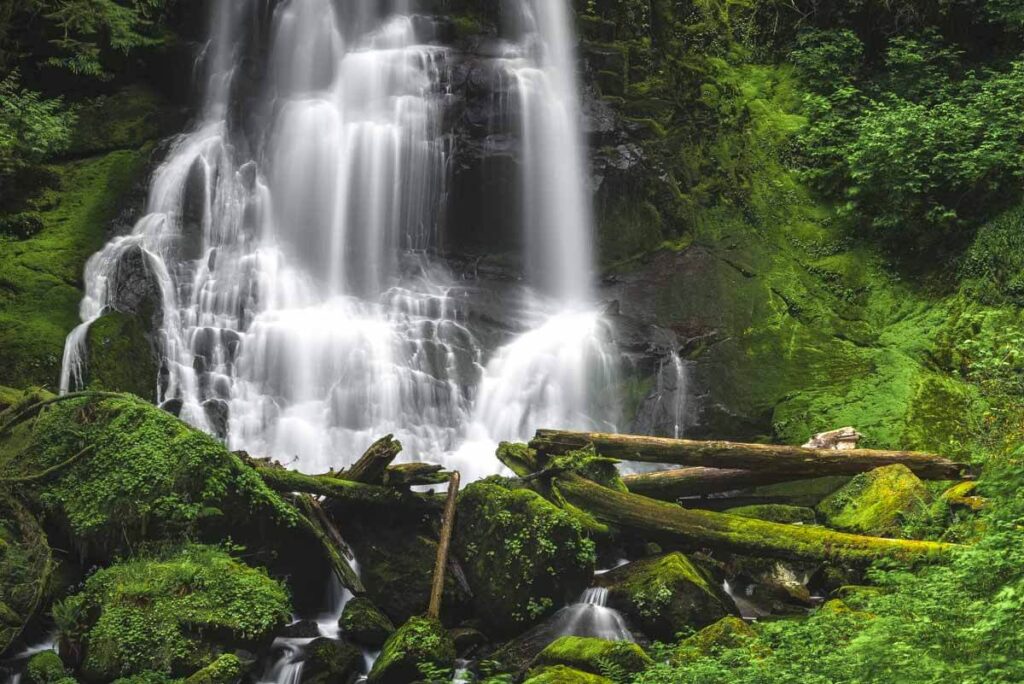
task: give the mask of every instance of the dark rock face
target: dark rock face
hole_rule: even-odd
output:
[[[154,330],[158,328],[163,316],[161,304],[162,300],[160,284],[154,272],[150,258],[140,245],[133,245],[122,252],[115,267],[113,281],[110,285],[109,300],[111,308],[122,313],[142,316],[151,319]]]

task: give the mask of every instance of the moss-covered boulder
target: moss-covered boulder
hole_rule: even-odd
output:
[[[757,635],[750,625],[741,618],[733,616],[728,616],[713,624],[708,626],[681,642],[672,655],[671,661],[676,664],[684,664],[700,658],[712,655],[715,651],[753,645],[757,639]]]
[[[378,650],[395,630],[394,624],[370,599],[363,597],[355,597],[346,604],[339,621],[339,626],[345,636],[355,643]]]
[[[270,643],[276,631],[289,622],[291,610],[286,588],[262,571],[246,566],[217,547],[190,545],[124,561],[95,573],[87,580],[82,590],[56,605],[53,612],[60,634],[62,657],[77,664],[79,673],[88,681],[108,681],[149,671],[174,676],[188,676],[214,662],[221,654],[240,648],[256,651]]]
[[[258,549],[282,549],[304,538],[296,510],[263,483],[258,474],[213,438],[190,427],[169,414],[131,395],[73,398],[46,407],[34,422],[21,424],[9,435],[0,435],[0,471],[10,476],[31,478],[52,468],[52,475],[22,485],[21,491],[44,517],[50,528],[63,532],[67,542],[88,559],[105,563],[147,540],[207,537],[219,540],[230,534],[235,540],[259,542]]]
[[[901,521],[907,516],[923,510],[931,499],[930,491],[924,483],[905,466],[897,464],[879,468],[856,476],[848,484],[825,499],[818,505],[817,510],[829,526],[842,530],[876,536],[895,534],[899,529]]]
[[[810,508],[781,504],[758,504],[738,507],[726,510],[725,513],[774,522],[792,524],[814,524],[816,520],[814,510]]]
[[[21,633],[24,627],[40,608],[53,568],[51,553],[44,531],[30,512],[0,486],[0,653],[4,652]]]
[[[814,604],[809,586],[822,566],[815,564],[747,556],[731,556],[725,566],[732,588],[743,600],[766,614],[802,614]]]
[[[159,367],[157,352],[152,342],[152,331],[142,316],[114,311],[101,317],[90,325],[86,339],[86,385],[91,389],[131,393],[150,401],[155,401]]]
[[[539,668],[530,672],[524,684],[613,684],[611,680],[600,675],[561,665]]]
[[[617,642],[585,637],[565,636],[555,641],[541,652],[533,662],[536,668],[560,665],[595,674],[600,674],[606,669],[610,668],[626,674],[636,674],[645,670],[653,664],[652,660],[637,644],[629,642]]]
[[[185,684],[230,684],[237,681],[241,678],[244,669],[241,661],[235,654],[225,653],[205,667],[191,675],[185,680]]]
[[[455,661],[456,656],[454,643],[450,635],[438,621],[415,616],[399,628],[386,642],[368,677],[369,684],[408,684],[419,680],[422,676],[421,665],[440,669],[451,668]]]
[[[555,506],[533,491],[525,489],[510,489],[495,481],[483,481],[469,485],[460,496],[453,546],[473,593],[473,603],[477,616],[484,622],[492,636],[508,635],[521,631],[579,595],[589,584],[594,571],[595,545],[584,533],[582,525],[577,518]]]
[[[302,684],[350,684],[358,679],[361,674],[363,659],[362,653],[359,648],[347,642],[325,638],[316,638],[305,648],[305,662],[303,667],[301,680]]]
[[[597,582],[609,590],[608,604],[626,615],[631,624],[652,638],[671,642],[680,631],[700,628],[716,621],[731,613],[731,604],[713,585],[708,575],[681,553],[675,552],[661,556],[632,562],[599,576]]]
[[[38,653],[30,658],[25,670],[25,676],[29,684],[54,684],[67,680],[74,681],[69,676],[63,662],[55,651],[49,650]]]

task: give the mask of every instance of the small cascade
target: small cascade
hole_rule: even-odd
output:
[[[584,591],[578,602],[563,609],[556,614],[553,620],[553,626],[559,636],[573,636],[597,638],[614,641],[634,641],[634,637],[626,625],[625,620],[619,612],[607,606],[608,592],[607,588],[593,587]]]
[[[746,596],[736,590],[728,580],[723,581],[723,590],[733,601],[742,618],[746,620],[754,620],[771,615],[770,611],[764,609],[758,606]],[[754,585],[751,585],[747,588],[752,589]]]
[[[304,660],[303,646],[309,643],[310,639],[292,639],[280,638],[275,640],[272,646],[273,659],[268,665],[257,680],[258,684],[300,684]]]

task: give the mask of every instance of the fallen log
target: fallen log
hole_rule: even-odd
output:
[[[381,486],[366,484],[324,475],[313,476],[278,467],[255,464],[256,471],[268,486],[277,491],[288,493],[305,493],[328,497],[333,503],[346,507],[357,507],[364,510],[369,507],[386,508],[396,507],[417,511],[438,511],[443,507],[444,499],[433,495],[407,492]]]
[[[750,444],[719,441],[701,441],[643,436],[546,430],[538,430],[529,446],[545,457],[563,454],[592,445],[600,455],[623,460],[742,470],[769,471],[774,475],[788,475],[794,479],[827,475],[855,474],[898,463],[906,466],[921,478],[943,480],[962,479],[968,467],[937,455],[916,452],[857,449],[846,450],[814,449],[782,445]]]
[[[794,476],[745,470],[696,467],[690,467],[646,473],[624,475],[622,479],[628,490],[633,493],[665,501],[673,501],[681,498],[698,496],[745,489],[762,485],[793,481]]]
[[[642,496],[614,491],[567,471],[554,478],[553,484],[564,499],[606,523],[689,546],[746,555],[794,560],[825,561],[862,565],[880,558],[893,557],[910,560],[943,556],[956,547],[950,544],[871,537],[842,533],[814,526],[781,524],[702,510],[685,509],[677,505],[658,501]]]
[[[337,532],[319,509],[319,504],[309,496],[299,495],[296,502],[302,510],[299,514],[299,524],[318,540],[334,573],[342,585],[358,596],[366,594],[366,589],[361,580],[346,557],[347,548]]]
[[[403,449],[400,442],[394,439],[393,435],[387,435],[373,443],[359,459],[349,468],[336,476],[340,479],[369,484],[382,484],[386,470]]]
[[[389,466],[384,473],[383,484],[388,487],[407,488],[414,486],[443,484],[450,481],[452,473],[444,470],[442,465],[416,462]]]

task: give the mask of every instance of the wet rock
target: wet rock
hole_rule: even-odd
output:
[[[763,614],[804,614],[814,603],[809,586],[820,566],[776,560],[739,556],[733,556],[726,565],[726,571],[729,575],[731,588]]]
[[[364,597],[355,597],[346,604],[339,621],[339,626],[346,637],[355,643],[373,649],[381,648],[389,636],[394,633],[395,627],[391,620],[378,609],[371,600]]]
[[[472,627],[460,627],[449,630],[455,644],[457,655],[461,658],[470,654],[480,647],[487,643],[488,639],[483,633]]]
[[[733,616],[728,616],[709,626],[681,642],[673,654],[672,659],[673,664],[681,665],[710,655],[722,649],[737,648],[753,644],[757,640],[757,635],[748,623],[740,618]]]
[[[925,484],[904,465],[895,464],[857,475],[846,485],[823,500],[817,507],[818,512],[829,526],[842,530],[875,536],[896,534],[904,517],[924,509],[932,497]]]
[[[227,436],[229,420],[229,406],[227,402],[221,399],[210,399],[203,403],[203,409],[205,415],[214,435],[221,439],[225,439]]]
[[[316,621],[312,620],[301,620],[287,626],[280,631],[280,636],[284,638],[304,639],[305,638],[314,638],[320,635],[319,627]]]
[[[363,664],[363,656],[359,648],[343,641],[320,637],[313,640],[305,649],[305,662],[302,669],[301,684],[351,684],[359,678]]]
[[[608,605],[623,613],[629,621],[649,637],[668,642],[673,640],[678,633],[687,629],[697,629],[715,622],[732,612],[731,604],[713,584],[709,575],[681,553],[675,552],[663,556],[635,561],[598,576],[597,583],[609,590]]]
[[[420,665],[423,664],[438,668],[451,668],[454,664],[456,656],[454,643],[450,635],[439,622],[427,618],[415,617],[400,627],[386,642],[368,677],[369,684],[407,684],[421,679]]]
[[[863,436],[852,427],[846,427],[835,430],[816,434],[802,447],[807,448],[839,450],[848,450],[855,449],[858,442]]]
[[[557,640],[541,652],[534,662],[534,667],[542,667],[562,665],[593,674],[601,674],[606,663],[613,665],[617,670],[629,675],[638,674],[653,665],[653,661],[637,644],[628,642],[618,642],[582,637],[566,636]]]
[[[118,256],[109,287],[108,299],[110,307],[122,313],[138,315],[151,322],[151,332],[156,331],[162,321],[162,297],[160,284],[149,256],[142,247],[136,244],[127,248]]]

